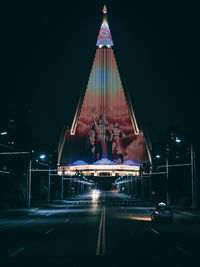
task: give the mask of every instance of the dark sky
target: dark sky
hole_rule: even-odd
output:
[[[191,132],[197,141],[200,134],[200,113],[198,92],[200,88],[199,75],[199,51],[200,47],[199,34],[199,9],[197,5],[198,1],[110,1],[31,1],[5,1],[4,5],[1,4],[1,50],[0,54],[1,68],[0,82],[1,94],[1,112],[4,112],[4,108],[27,109],[31,110],[31,120],[34,138],[44,138],[57,144],[63,125],[71,125],[81,89],[86,87],[94,57],[96,49],[96,41],[102,18],[102,9],[104,2],[108,7],[108,14],[109,24],[114,43],[114,50],[120,73],[131,95],[133,106],[139,125],[145,126],[152,138],[158,135],[161,130],[166,128],[170,125],[176,124]]]

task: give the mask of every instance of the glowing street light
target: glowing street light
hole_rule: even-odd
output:
[[[0,134],[3,135],[7,135],[9,133],[5,132],[1,132]]]
[[[181,143],[181,141],[177,136],[175,140],[176,142],[177,143]]]
[[[38,157],[41,159],[45,159],[47,157],[45,156],[47,155],[43,154]]]

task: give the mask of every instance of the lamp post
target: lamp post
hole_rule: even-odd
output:
[[[27,208],[30,208],[31,204],[31,177],[32,179],[31,175],[32,163],[32,159],[30,159],[29,162],[29,168],[28,183],[28,188],[27,203]]]
[[[191,145],[190,149],[191,147],[191,182],[192,198],[192,210],[194,211],[196,208],[196,182],[195,167],[195,153],[193,149],[193,145]]]
[[[61,200],[63,200],[63,179],[64,171],[64,167],[62,171],[61,182]]]
[[[190,146],[190,152],[191,164],[190,162],[191,168],[191,194],[192,194],[191,198],[192,210],[194,211],[196,208],[196,183],[195,162],[195,154],[192,143]],[[181,143],[181,138],[180,140],[177,136],[175,140],[177,144],[178,143]]]
[[[51,198],[50,199],[51,185],[51,177],[50,170],[49,168],[48,177],[48,204],[50,204]]]
[[[167,189],[167,193],[166,191],[167,199],[167,204],[169,204],[170,200],[169,189],[169,185],[168,181],[169,175],[169,167],[190,166],[191,168],[191,202],[192,210],[195,211],[197,203],[196,202],[196,180],[195,163],[195,152],[193,148],[193,146],[191,143],[190,148],[190,163],[168,165],[168,157],[169,147],[167,144],[167,150],[166,167],[166,171]],[[176,143],[180,143],[182,142],[180,138],[176,137],[175,141]],[[156,158],[160,158],[159,154]],[[160,166],[163,167],[165,166]]]
[[[168,157],[166,160],[166,175],[167,189],[166,195],[167,199],[167,203],[169,206],[170,202],[169,189],[169,170],[168,161]]]
[[[31,196],[32,198],[31,194],[31,190],[32,176],[32,161],[37,158],[32,159],[30,156],[29,164],[29,168],[28,183],[28,188],[27,203],[27,208],[30,208],[31,206]],[[46,157],[46,155],[45,154],[41,154],[39,157],[39,158],[44,160]]]

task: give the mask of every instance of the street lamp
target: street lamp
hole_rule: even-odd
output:
[[[180,139],[177,137],[176,136],[175,142],[177,143],[181,143],[181,139]]]
[[[196,208],[196,185],[195,168],[195,153],[193,149],[193,145],[191,143],[190,147],[190,151],[191,161],[190,166],[191,164],[191,184],[192,200],[191,198],[192,206],[192,210],[195,210]],[[177,144],[178,143],[181,143],[181,138],[180,140],[177,136],[175,140]]]
[[[192,210],[195,210],[196,208],[196,184],[195,167],[195,151],[193,150],[193,146],[191,143],[190,148],[190,154],[191,160],[190,158],[190,163],[182,164],[170,165],[170,167],[177,166],[191,166],[191,191],[192,195],[191,199],[192,205]],[[169,169],[168,161],[168,157],[166,160],[166,172],[167,182],[168,180],[168,167]],[[176,137],[175,140],[176,143],[180,143],[183,141],[180,138]],[[169,195],[168,197],[169,192],[167,192],[167,203],[169,200]],[[167,151],[169,154],[169,146],[167,146]]]
[[[32,177],[31,173],[32,169],[32,161],[35,160],[38,162],[38,159],[37,158],[33,158],[33,160],[30,156],[29,166],[29,170],[28,185],[28,199],[27,208],[30,208],[31,204],[31,181]],[[38,157],[41,159],[45,159],[46,157],[46,155],[44,154],[42,154]]]
[[[41,159],[45,159],[46,157],[46,155],[44,154],[42,154],[38,157]]]
[[[3,137],[3,135],[7,135],[9,133],[5,132],[2,132],[0,133]]]

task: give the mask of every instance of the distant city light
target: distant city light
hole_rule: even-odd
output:
[[[177,137],[176,138],[176,142],[179,143],[182,141]]]
[[[7,132],[1,132],[1,135],[7,135]]]
[[[156,155],[156,158],[160,158],[160,155]]]

